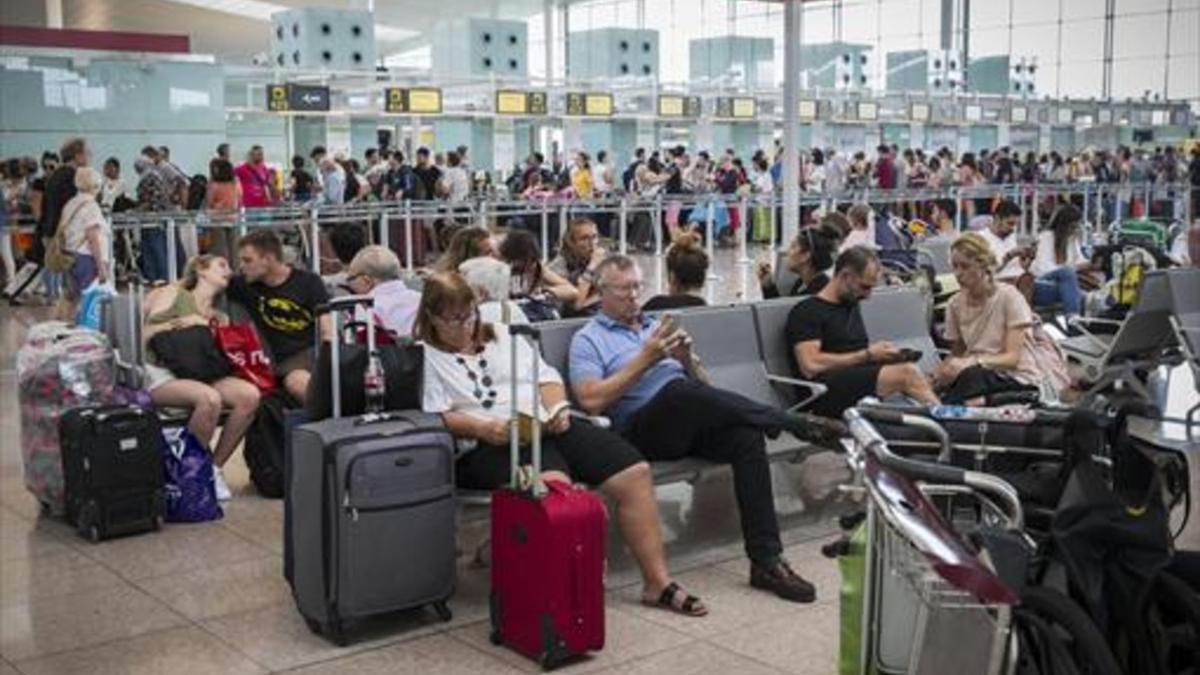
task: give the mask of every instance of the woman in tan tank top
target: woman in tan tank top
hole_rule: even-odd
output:
[[[209,384],[177,377],[151,361],[147,366],[151,399],[158,406],[187,408],[191,410],[188,427],[200,442],[213,449],[218,499],[230,499],[230,493],[221,473],[221,468],[234,452],[254,419],[260,400],[259,389],[245,380],[228,376]],[[226,288],[232,273],[226,259],[220,256],[200,255],[188,262],[183,278],[179,282],[157,289],[147,296],[144,311],[145,321],[144,338],[146,342],[159,333],[198,325],[207,326],[213,319],[225,324],[228,318],[214,308],[214,301]],[[224,408],[230,411],[216,447],[212,444]]]

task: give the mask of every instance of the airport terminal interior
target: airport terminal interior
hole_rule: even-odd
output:
[[[956,674],[1200,675],[1200,0],[4,0],[0,19],[0,675],[298,673]]]

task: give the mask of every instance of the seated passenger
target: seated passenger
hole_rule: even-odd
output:
[[[496,255],[496,248],[490,232],[482,227],[472,226],[461,228],[452,235],[445,251],[433,266],[433,271],[442,272],[456,272],[462,263],[472,258]]]
[[[355,255],[348,268],[348,285],[355,295],[370,295],[374,300],[372,312],[378,325],[397,337],[406,337],[411,335],[421,294],[409,288],[402,278],[402,265],[395,253],[383,246],[373,245],[364,248]]]
[[[519,348],[517,374],[511,372],[511,337],[506,330],[481,321],[473,292],[460,275],[437,273],[426,279],[415,330],[425,346],[424,411],[440,414],[465,451],[456,459],[456,483],[465,489],[492,490],[510,482],[510,428],[512,377],[518,377],[518,410],[532,415],[533,358],[542,358],[530,348]],[[704,604],[671,580],[666,564],[649,466],[633,447],[615,434],[570,416],[563,380],[553,368],[539,360],[540,417],[556,411],[543,426],[542,461],[543,478],[570,483],[574,478],[598,488],[615,502],[615,524],[639,565],[643,579],[642,601],[695,617],[708,613]],[[521,449],[523,465],[530,463],[529,446]]]
[[[834,257],[841,235],[836,223],[846,219],[840,214],[831,214],[823,218],[820,225],[801,228],[791,243],[785,261],[789,270],[798,277],[786,294],[790,297],[815,295],[829,282],[829,271],[833,265]],[[773,273],[769,265],[761,264],[757,270],[764,299],[780,298],[780,290],[776,286]]]
[[[595,313],[599,300],[599,295],[595,287],[595,270],[607,254],[599,245],[599,232],[596,223],[589,219],[584,218],[571,221],[561,243],[559,254],[547,265],[547,269],[561,276],[577,289],[577,299],[564,309],[564,316],[589,316]]]
[[[1081,286],[1096,288],[1095,267],[1082,253],[1082,214],[1075,206],[1063,205],[1054,212],[1047,227],[1039,233],[1034,256],[1030,269],[1037,279],[1033,292],[1033,306],[1039,308],[1057,304],[1062,305],[1063,313],[1069,316],[1078,316],[1082,310],[1083,295]]]
[[[941,392],[942,401],[949,404],[983,405],[989,395],[1011,391],[1036,390],[1042,377],[1031,349],[1030,333],[1033,320],[1032,313],[1024,298],[1014,286],[996,282],[992,274],[998,264],[985,239],[977,233],[965,233],[951,246],[951,263],[961,290],[948,304],[946,320],[946,338],[952,345],[953,355],[941,363],[933,374],[934,384]]]
[[[155,405],[168,407],[177,406],[192,409],[187,427],[197,439],[207,447],[211,447],[223,408],[227,406],[230,412],[213,453],[215,487],[218,499],[227,500],[232,497],[221,470],[238,446],[254,418],[260,401],[259,391],[252,383],[235,377],[226,377],[210,383],[178,378],[168,370],[158,365],[153,350],[147,349],[147,388]],[[232,273],[226,260],[220,256],[202,255],[190,260],[180,281],[154,290],[145,299],[145,320],[144,339],[147,343],[158,334],[195,326],[209,326],[213,319],[225,324],[229,320],[214,307],[214,301],[228,287]]]
[[[649,460],[676,460],[691,456],[731,465],[745,548],[751,563],[750,584],[796,602],[812,602],[816,596],[815,587],[795,573],[783,557],[763,432],[774,435],[783,430],[802,436],[815,430],[800,419],[708,384],[706,372],[691,347],[693,339],[670,320],[655,321],[642,313],[637,302],[642,285],[641,272],[631,258],[615,254],[604,261],[598,271],[602,310],[572,337],[568,369],[575,398],[588,413],[609,415],[615,428]]]
[[[1032,249],[1019,245],[1015,233],[1021,223],[1022,213],[1020,206],[1011,200],[1004,200],[998,205],[994,217],[990,219],[989,224],[977,232],[989,246],[990,251],[997,261],[998,266],[993,276],[998,280],[1024,286],[1020,279],[1025,275],[1032,258]]]
[[[668,294],[654,296],[643,305],[642,310],[646,312],[652,312],[690,307],[705,306],[706,302],[702,296],[709,266],[709,258],[701,244],[701,237],[695,233],[685,233],[678,236],[666,252],[666,263],[668,282]]]
[[[321,340],[330,340],[329,316],[317,316],[317,308],[328,301],[329,297],[321,277],[310,271],[293,267],[283,262],[282,243],[276,234],[267,230],[256,230],[241,238],[239,245],[240,274],[231,280],[228,291],[229,299],[242,305],[249,313],[271,352],[276,377],[290,395],[303,405],[312,367],[312,350],[318,340],[313,327],[319,325]]]
[[[871,248],[876,248],[875,223],[875,215],[870,206],[864,203],[857,203],[850,207],[846,214],[850,225],[850,230],[841,243],[839,253],[857,246],[865,246]]]
[[[519,301],[532,321],[541,321],[559,318],[563,305],[572,305],[578,297],[578,290],[565,279],[542,264],[540,251],[533,235],[526,231],[516,230],[508,233],[499,247],[499,258],[511,266],[512,278],[511,298]]]
[[[957,203],[951,199],[938,199],[931,202],[929,216],[930,224],[934,226],[932,232],[927,233],[927,238],[941,238],[953,240],[959,235],[958,228],[955,218],[957,214]],[[997,211],[997,217],[1001,217]]]
[[[477,300],[481,321],[488,323],[510,325],[529,324],[529,320],[518,304],[508,298],[511,281],[511,271],[508,265],[492,257],[477,257],[460,264],[459,272],[473,291]]]
[[[814,403],[814,412],[833,417],[840,417],[844,411],[866,396],[888,397],[897,394],[908,396],[923,404],[937,404],[938,400],[924,374],[912,363],[900,363],[901,350],[889,342],[869,342],[858,303],[869,297],[881,274],[881,266],[875,251],[865,247],[854,247],[843,252],[837,257],[834,276],[819,293],[798,303],[789,314],[785,330],[787,341],[791,345],[797,371],[804,377],[825,384],[829,391]]]

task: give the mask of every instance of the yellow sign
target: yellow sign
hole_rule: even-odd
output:
[[[435,88],[413,88],[408,90],[408,112],[415,114],[441,114],[443,110],[442,97],[442,90]]]
[[[810,100],[801,100],[799,103],[798,115],[800,119],[808,120],[812,120],[817,118],[818,111],[817,102]]]
[[[611,94],[587,94],[585,102],[585,111],[588,116],[609,116],[613,114],[613,98]]]
[[[521,115],[528,114],[528,99],[525,91],[496,91],[496,113],[502,115]]]
[[[741,119],[742,118],[750,119],[756,117],[756,100],[753,98],[733,98],[732,117]]]
[[[289,110],[287,90],[287,85],[281,85],[273,84],[267,85],[268,101],[268,110],[276,112],[284,112]]]
[[[684,113],[684,98],[681,96],[660,96],[658,102],[658,114],[662,117],[682,117]]]
[[[385,112],[390,113],[403,113],[407,112],[407,91],[401,88],[385,88]]]

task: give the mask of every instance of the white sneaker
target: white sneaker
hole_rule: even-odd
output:
[[[220,501],[228,501],[232,499],[232,494],[223,477],[221,470],[214,467],[213,479],[216,497]]]

